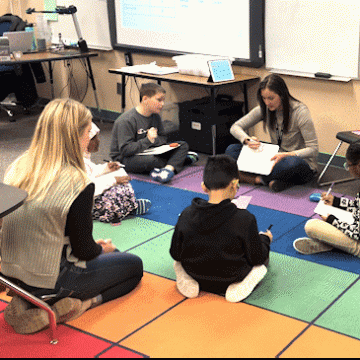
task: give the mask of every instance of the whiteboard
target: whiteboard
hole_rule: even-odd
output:
[[[265,11],[265,28],[266,68],[271,69],[286,70],[295,73],[300,72],[312,74],[319,72],[327,73],[335,76],[353,78],[358,78],[359,74],[360,0],[343,0],[266,0]]]
[[[259,67],[264,65],[264,0],[109,0],[110,29],[115,49],[137,52],[146,52],[170,55],[177,55],[191,53],[235,58],[234,64],[239,65]]]
[[[67,6],[74,5],[77,9],[77,16],[82,36],[86,41],[89,48],[103,50],[112,50],[108,15],[107,0],[57,0],[57,6]],[[68,42],[77,43],[78,39],[72,15],[58,15],[58,21],[50,21],[53,43],[58,43],[58,34],[61,33],[62,39],[66,39],[66,45]]]

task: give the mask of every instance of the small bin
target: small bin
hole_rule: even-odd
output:
[[[216,125],[216,154],[224,153],[227,147],[236,141],[230,133],[230,129],[234,122],[243,117],[243,102],[238,102],[234,101],[230,98],[224,98],[220,95],[216,101],[215,111],[214,112],[213,105],[210,101],[210,97],[179,103],[179,109],[180,131],[181,138],[189,144],[190,150],[196,151],[207,154],[213,154],[213,146],[212,125]]]
[[[230,59],[231,63],[236,59],[222,56],[216,56],[196,54],[188,54],[186,55],[175,56],[172,58],[176,63],[180,74],[206,77],[210,77],[210,72],[208,64],[208,60],[226,59]]]

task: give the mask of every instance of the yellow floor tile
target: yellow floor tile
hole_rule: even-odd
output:
[[[316,326],[313,326],[309,329],[292,344],[290,348],[285,351],[281,356],[281,358],[353,358],[358,358],[360,353],[360,341]]]
[[[274,357],[284,349],[308,324],[268,311],[244,303],[232,304],[227,302],[224,298],[210,294],[203,294],[198,298],[184,302],[120,343],[121,345],[146,354],[152,357],[174,357],[178,358],[199,357]]]
[[[184,300],[184,297],[177,292],[175,282],[151,274],[145,273],[141,282],[137,288],[129,294],[119,299],[107,303],[87,312],[78,319],[68,324],[75,327],[114,342],[118,342],[123,338],[159,315],[171,307]]]

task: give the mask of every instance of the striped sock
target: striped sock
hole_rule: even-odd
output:
[[[137,215],[142,215],[148,212],[151,206],[151,201],[147,199],[137,199],[137,202],[138,206],[135,213]]]

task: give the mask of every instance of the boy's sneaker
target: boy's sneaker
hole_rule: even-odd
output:
[[[236,303],[241,301],[248,297],[261,280],[263,279],[267,272],[267,269],[265,265],[261,265],[259,266],[254,266],[248,275],[240,282],[232,284],[229,286],[226,292],[226,300],[233,303]]]
[[[184,163],[184,165],[188,166],[193,164],[197,162],[199,159],[198,153],[190,151],[187,153],[186,159]]]
[[[156,168],[150,173],[151,178],[156,181],[161,183],[165,183],[169,182],[174,176],[176,174],[172,171],[168,169],[164,168],[160,169]]]
[[[150,200],[146,199],[137,199],[136,203],[137,201],[138,206],[136,209],[135,214],[138,215],[142,215],[148,212],[152,205]]]

